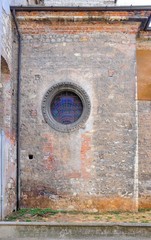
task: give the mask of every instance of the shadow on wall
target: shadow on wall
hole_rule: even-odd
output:
[[[1,72],[5,74],[10,74],[10,73],[7,62],[6,61],[3,57],[2,55],[1,58]]]
[[[151,101],[151,71],[150,64],[151,54],[151,50],[147,49],[137,49],[136,53],[137,59],[137,70],[138,88],[138,100],[142,100]]]

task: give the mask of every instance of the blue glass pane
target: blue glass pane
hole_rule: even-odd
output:
[[[51,104],[51,113],[55,120],[60,123],[65,125],[74,123],[75,122],[79,119],[82,113],[83,109],[83,105],[81,100],[75,93],[68,91],[63,91],[55,96]]]

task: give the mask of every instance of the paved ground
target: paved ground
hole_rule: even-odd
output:
[[[73,238],[75,239],[69,238],[60,238],[57,240],[61,239],[59,240],[151,240],[151,236],[150,238],[138,237],[129,237],[121,236],[107,237],[101,236],[103,237],[96,238],[94,237],[93,239],[91,238],[92,239],[88,238],[79,238],[77,239]],[[24,239],[29,240],[56,240],[56,237],[55,239],[51,238],[7,238],[7,240],[26,240]],[[0,238],[0,240],[6,240],[6,238]]]
[[[108,223],[100,224],[88,223],[84,225],[82,224],[76,224],[70,223],[60,224],[44,222],[0,222],[0,240],[151,240],[151,224],[146,223],[142,224],[135,223],[131,224],[123,223],[118,224],[116,223]]]

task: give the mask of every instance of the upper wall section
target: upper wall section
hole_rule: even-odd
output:
[[[12,36],[11,19],[11,15],[9,14],[4,10],[3,9],[2,16],[2,36],[1,41],[2,47],[1,45],[2,52],[3,53],[1,53],[6,60],[8,64],[10,69],[11,69],[12,55]]]
[[[8,65],[10,70],[11,70],[12,54],[12,34],[11,17],[9,3],[8,1],[2,0],[0,4],[0,55],[2,55],[5,59]]]
[[[113,0],[75,0],[57,0],[59,1],[53,0],[12,0],[11,3],[11,5],[20,5],[24,6],[33,5],[53,6],[104,6],[113,6],[115,1]]]

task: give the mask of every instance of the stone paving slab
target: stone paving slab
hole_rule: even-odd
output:
[[[91,237],[83,238],[77,238],[80,240],[91,240],[95,239],[93,240],[150,240],[151,238],[141,237],[135,236],[137,237],[121,236],[116,236],[112,237],[108,236],[104,237],[106,236],[101,236],[97,238],[93,237],[95,238],[92,239]],[[56,240],[56,238],[7,238],[7,240],[24,240],[22,239],[31,240],[44,240],[42,239],[47,240]],[[63,240],[69,240],[69,238],[60,238]],[[6,238],[0,238],[0,240],[6,240]],[[70,238],[70,240],[74,240],[76,239]]]
[[[97,240],[101,239],[108,240],[106,239],[113,240],[119,240],[117,239],[126,240],[138,240],[151,239],[151,224],[128,224],[124,223],[118,224],[114,223],[100,224],[82,223],[78,224],[74,223],[58,224],[57,223],[33,222],[28,223],[24,222],[0,222],[0,240],[7,239],[19,239],[48,239],[56,239],[69,240],[67,239],[74,240],[83,240],[81,239],[87,240],[91,239]]]

